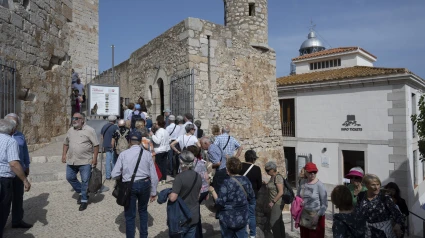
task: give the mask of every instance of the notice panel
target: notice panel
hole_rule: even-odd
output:
[[[119,115],[120,108],[120,100],[119,87],[117,86],[93,85],[89,85],[89,95],[90,115]]]

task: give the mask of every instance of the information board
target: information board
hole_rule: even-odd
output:
[[[98,115],[102,116],[111,115],[120,115],[120,95],[118,86],[96,85],[89,85],[89,97],[90,115]]]

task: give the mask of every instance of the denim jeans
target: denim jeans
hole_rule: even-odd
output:
[[[77,193],[81,194],[81,202],[87,202],[88,199],[87,194],[88,184],[91,174],[91,164],[86,164],[88,165],[67,165],[66,174],[66,178],[73,188]],[[77,173],[80,172],[81,182],[77,179]]]
[[[124,213],[126,222],[126,238],[135,238],[135,231],[136,205],[136,201],[138,201],[138,207],[140,222],[140,238],[148,238],[148,215],[147,208],[150,196],[151,181],[148,178],[143,180],[138,180],[133,183],[129,205],[124,209]]]
[[[106,162],[105,166],[106,174],[106,179],[110,179],[111,177],[111,172],[115,164],[115,152],[112,150],[108,150],[110,151],[106,151]]]
[[[225,226],[225,224],[223,224],[220,220],[220,226],[222,238],[248,238],[248,234],[246,230],[246,226],[238,230],[230,229]]]
[[[182,228],[182,231],[181,238],[194,238],[195,236],[196,228],[196,224],[191,226],[186,226]]]
[[[22,221],[24,212],[23,207],[24,183],[16,176],[13,180],[13,187],[12,208],[12,224],[18,224]]]
[[[250,236],[256,236],[256,201],[254,198],[254,204],[250,205],[249,206],[249,217],[248,224],[250,232],[249,233]]]
[[[13,178],[6,178],[0,177],[0,237],[2,237],[3,231],[7,221],[10,211],[11,204],[12,200],[13,186]]]

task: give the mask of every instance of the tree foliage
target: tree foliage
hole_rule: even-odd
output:
[[[423,161],[425,160],[425,99],[423,94],[420,98],[419,103],[419,114],[417,114],[411,115],[411,119],[414,124],[416,125],[417,129],[417,133],[419,137],[418,143],[420,155],[420,160]]]

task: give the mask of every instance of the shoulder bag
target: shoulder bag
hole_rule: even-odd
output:
[[[246,176],[252,168],[253,168],[254,164],[251,164],[251,165],[243,175],[244,176]]]
[[[112,194],[116,199],[117,204],[121,206],[127,207],[129,205],[131,192],[134,181],[140,162],[141,158],[143,154],[143,148],[141,148],[137,162],[130,182],[123,182],[122,179],[122,174],[121,177],[117,179],[116,184],[114,190]]]
[[[314,221],[315,216],[317,216],[317,212],[315,211],[309,211],[304,208],[302,210],[300,222],[300,226],[307,228],[307,229],[316,230],[317,224],[313,224],[313,219]],[[303,194],[300,194],[303,199],[304,199],[304,195],[305,189],[306,184],[303,184],[302,192],[301,193]]]

